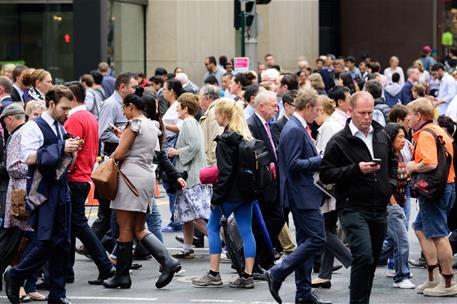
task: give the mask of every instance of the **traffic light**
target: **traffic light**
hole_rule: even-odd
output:
[[[246,25],[248,27],[252,26],[253,23],[255,18],[256,13],[256,9],[255,4],[256,6],[256,1],[252,0],[247,0],[245,6]]]

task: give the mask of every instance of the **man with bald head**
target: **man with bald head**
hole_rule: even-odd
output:
[[[353,261],[351,266],[350,297],[350,303],[369,303],[374,274],[381,250],[386,228],[386,208],[394,188],[390,181],[394,180],[390,152],[391,143],[386,132],[384,132],[382,126],[373,120],[374,100],[369,92],[357,92],[350,98],[350,110],[351,118],[346,124],[345,128],[331,138],[326,147],[324,156],[319,170],[321,182],[328,184],[335,184],[336,208],[339,214],[339,218],[351,250]]]

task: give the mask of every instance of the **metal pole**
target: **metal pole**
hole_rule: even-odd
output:
[[[241,48],[241,57],[244,57],[245,55],[245,36],[246,26],[245,13],[246,12],[242,11],[240,13],[240,19],[241,25],[240,30]]]

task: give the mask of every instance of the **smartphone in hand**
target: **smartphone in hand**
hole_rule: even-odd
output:
[[[375,163],[377,164],[375,165],[381,165],[382,160],[379,158],[373,158],[372,162],[373,161]]]

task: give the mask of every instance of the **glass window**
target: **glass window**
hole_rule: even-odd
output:
[[[57,83],[73,79],[73,46],[72,42],[73,32],[73,16],[71,4],[0,4],[0,29],[0,41],[2,41],[0,48],[0,57],[2,61],[21,61],[30,67],[43,68],[50,71]]]

